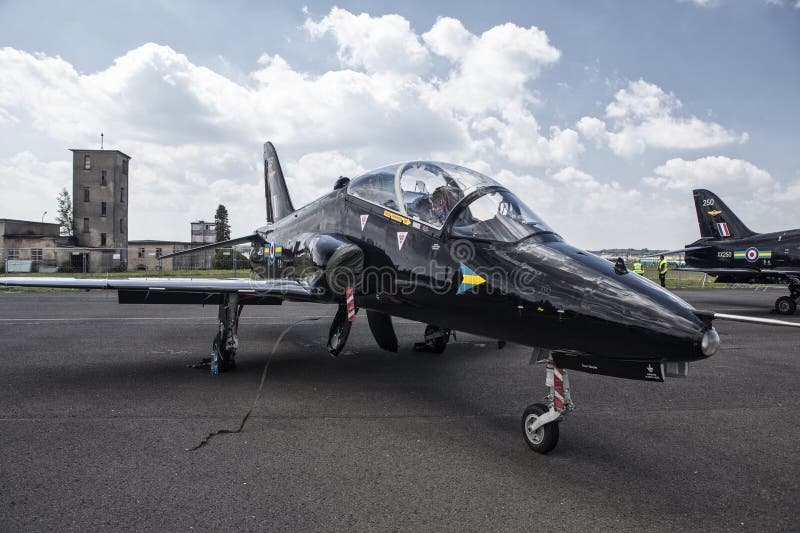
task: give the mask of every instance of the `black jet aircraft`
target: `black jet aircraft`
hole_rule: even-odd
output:
[[[780,296],[775,303],[775,312],[789,316],[794,313],[800,300],[800,229],[796,229],[769,233],[756,233],[749,229],[721,199],[712,192],[704,189],[693,190],[694,200],[700,232],[700,239],[677,251],[684,252],[686,265],[679,270],[698,271],[716,276],[715,282],[725,283],[788,284],[790,296]]]
[[[368,172],[353,179],[339,178],[330,193],[299,209],[293,207],[274,147],[265,143],[265,177],[267,224],[248,236],[195,249],[251,242],[251,279],[122,279],[0,278],[0,284],[9,285],[117,289],[120,303],[218,303],[220,325],[213,343],[212,372],[232,369],[238,344],[238,319],[244,305],[305,301],[339,306],[329,330],[328,349],[335,356],[343,349],[358,309],[364,310],[370,330],[380,348],[396,352],[399,345],[391,317],[401,317],[428,324],[419,349],[442,353],[455,330],[497,339],[499,348],[508,340],[534,348],[535,359],[546,364],[547,402],[530,404],[522,415],[522,430],[527,445],[544,454],[557,444],[560,420],[573,409],[566,369],[660,383],[667,376],[686,376],[689,363],[715,354],[721,341],[711,321],[727,318],[796,326],[800,324],[717,314],[698,310],[649,280],[629,272],[621,259],[613,263],[568,244],[511,191],[485,175],[458,165],[428,161],[398,163]]]

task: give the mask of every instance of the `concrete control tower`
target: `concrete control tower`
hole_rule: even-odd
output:
[[[130,156],[116,150],[98,150],[70,149],[73,153],[73,189],[74,235],[79,247],[99,249],[83,251],[91,264],[89,271],[104,271],[118,267],[120,263],[127,263],[128,247],[127,225],[128,221],[129,166]]]

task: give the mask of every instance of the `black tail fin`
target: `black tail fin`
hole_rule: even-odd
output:
[[[271,142],[264,143],[264,171],[267,219],[267,223],[273,223],[291,214],[294,210],[275,149]]]
[[[721,199],[712,192],[704,189],[695,189],[693,193],[697,216],[701,237],[719,239],[730,238],[734,239],[749,237],[755,235],[727,206]]]

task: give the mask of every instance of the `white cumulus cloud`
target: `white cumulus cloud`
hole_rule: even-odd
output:
[[[654,169],[656,176],[643,178],[644,183],[658,188],[678,190],[690,190],[696,188],[709,188],[720,185],[727,187],[745,186],[752,190],[756,190],[773,185],[775,181],[769,173],[747,161],[720,156],[711,156],[693,160],[686,160],[679,158],[670,159],[662,165]]]
[[[398,15],[386,15],[379,17],[373,17],[365,13],[355,15],[346,10],[334,6],[327,16],[316,22],[308,18],[304,26],[312,38],[319,38],[328,33],[332,34],[338,44],[338,57],[346,67],[361,68],[369,72],[391,71],[396,72],[423,72],[429,65],[429,55],[427,49],[420,43],[418,35],[411,29],[409,21]]]
[[[540,132],[540,127],[533,114],[519,104],[508,104],[498,117],[493,116],[477,122],[474,126],[477,131],[492,132],[496,135],[499,142],[499,149],[512,163],[534,166],[557,166],[574,164],[584,148],[580,143],[578,133],[571,129],[563,130],[555,126],[550,128],[549,136],[543,136]]]
[[[332,190],[336,179],[341,176],[352,178],[364,172],[365,168],[355,161],[337,151],[326,151],[304,154],[299,160],[291,162],[283,169],[286,176],[287,184],[291,189],[295,206],[303,205]]]
[[[466,31],[460,23],[448,18],[440,18],[423,38],[435,53],[442,55],[455,63],[447,80],[442,83],[434,96],[436,105],[463,112],[481,112],[501,109],[511,102],[533,100],[532,94],[527,90],[527,85],[537,78],[543,67],[553,64],[560,58],[561,52],[550,44],[547,34],[535,26],[527,28],[508,23],[491,28],[478,37]],[[455,36],[456,42],[447,41],[451,36]]]
[[[606,145],[617,155],[628,157],[640,154],[648,148],[675,149],[703,149],[748,140],[748,133],[740,134],[727,129],[717,123],[704,121],[694,116],[685,117],[678,114],[683,104],[673,95],[668,93],[656,85],[642,80],[629,82],[628,87],[616,93],[613,101],[607,105],[605,116],[611,123],[611,128],[599,118],[586,116],[579,120],[576,127],[585,137],[600,145]]]

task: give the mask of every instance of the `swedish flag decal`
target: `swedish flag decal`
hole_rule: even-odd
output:
[[[466,291],[474,287],[482,284],[486,282],[486,279],[479,275],[464,264],[460,262],[461,274],[461,283],[457,291],[457,294],[461,294]]]

